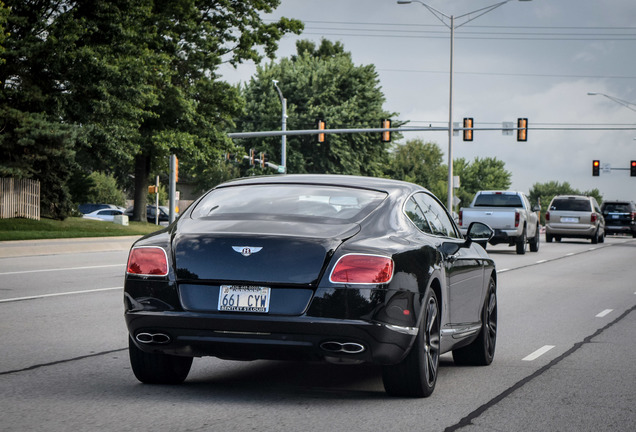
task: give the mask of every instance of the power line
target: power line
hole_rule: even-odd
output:
[[[533,77],[556,78],[582,78],[605,79],[627,79],[632,80],[636,79],[636,76],[623,76],[601,75],[576,75],[542,74],[520,73],[487,72],[464,72],[456,71],[455,74],[462,75],[473,75],[496,76],[516,76]],[[448,75],[448,70],[423,70],[401,69],[377,69],[378,72],[389,72],[412,73],[444,74]]]

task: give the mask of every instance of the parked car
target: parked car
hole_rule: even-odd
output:
[[[553,198],[546,213],[546,242],[550,242],[554,239],[559,242],[563,237],[574,238],[585,238],[590,239],[593,244],[604,242],[605,230],[605,222],[600,208],[595,198],[590,196],[568,195],[561,195]]]
[[[604,201],[600,207],[606,223],[605,230],[606,234],[630,234],[636,239],[636,204],[632,201]]]
[[[464,235],[471,223],[477,221],[484,223],[491,227],[495,233],[489,242],[493,245],[506,243],[510,246],[515,246],[517,254],[525,254],[528,243],[532,252],[538,252],[540,243],[539,206],[531,206],[530,201],[524,193],[513,191],[478,191],[469,207],[460,209],[458,220],[458,224]]]
[[[130,250],[124,288],[125,318],[129,333],[129,352],[132,371],[144,383],[180,383],[186,379],[194,357],[211,356],[227,359],[325,360],[340,363],[368,362],[382,366],[384,387],[389,394],[424,398],[433,392],[437,379],[440,355],[451,350],[456,364],[489,365],[494,358],[497,330],[496,270],[494,262],[477,242],[486,242],[494,232],[484,224],[474,223],[465,240],[442,203],[428,191],[418,185],[386,179],[330,175],[292,175],[239,179],[219,185],[198,199],[167,229],[146,236],[135,243]]]
[[[78,206],[79,213],[86,214],[91,213],[97,210],[104,209],[119,209],[123,211],[123,208],[112,204],[94,203],[85,203]]]
[[[85,214],[82,216],[83,218],[100,220],[113,222],[115,216],[124,214],[124,211],[120,209],[105,208],[107,209],[102,209],[94,211],[90,213]]]
[[[147,222],[152,223],[156,223],[156,209],[155,205],[147,205],[146,210],[146,214]],[[159,206],[159,222],[169,222],[169,208],[165,206]],[[133,206],[129,206],[124,213],[130,217],[132,217],[134,208]],[[175,215],[178,216],[178,214]]]

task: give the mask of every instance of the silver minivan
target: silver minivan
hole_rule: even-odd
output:
[[[585,238],[590,239],[593,244],[604,242],[605,232],[605,222],[599,206],[595,198],[590,196],[570,195],[560,195],[553,198],[546,213],[546,231],[545,238],[548,243],[554,239],[559,242],[563,237],[574,238]]]

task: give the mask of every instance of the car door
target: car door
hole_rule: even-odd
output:
[[[414,198],[422,210],[434,235],[439,236],[441,248],[444,244],[453,244],[457,246],[456,251],[449,255],[445,254],[444,264],[446,276],[446,281],[449,298],[449,322],[453,325],[465,325],[479,322],[484,292],[484,265],[475,248],[480,246],[474,244],[467,248],[458,246],[463,245],[465,241],[441,204],[432,196],[426,193],[417,193]]]

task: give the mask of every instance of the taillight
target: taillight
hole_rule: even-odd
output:
[[[515,227],[518,227],[520,222],[520,214],[517,210],[515,213]]]
[[[127,267],[127,273],[132,274],[156,276],[164,276],[168,274],[167,256],[165,250],[159,247],[135,247],[130,252]]]
[[[550,213],[548,212],[546,212],[545,216],[545,220],[548,221],[550,220]]]
[[[334,283],[361,284],[369,284],[388,283],[392,278],[394,264],[392,259],[384,256],[356,254],[350,254],[340,258],[333,270],[330,277],[330,281]]]
[[[463,212],[464,211],[460,210],[458,216],[458,225],[461,226],[462,226],[463,222]]]
[[[594,213],[592,213],[591,216],[591,223],[595,223],[597,220],[597,215]]]
[[[636,220],[636,212],[631,212],[631,219],[632,221]]]

